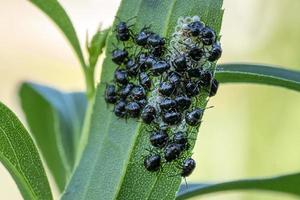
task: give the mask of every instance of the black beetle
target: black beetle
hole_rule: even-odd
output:
[[[177,72],[184,72],[188,67],[187,60],[185,55],[179,55],[175,57],[172,61],[172,63],[174,67]]]
[[[188,149],[188,139],[185,133],[180,131],[178,132],[176,132],[173,136],[173,142],[180,145],[181,150],[185,150]]]
[[[187,27],[190,34],[195,37],[200,35],[201,31],[204,27],[204,24],[202,22],[198,21],[193,21],[195,22],[190,22],[192,23],[188,24],[188,27]]]
[[[196,166],[196,164],[195,160],[191,158],[188,158],[184,160],[182,166],[181,176],[183,177],[187,177],[188,176],[192,173]]]
[[[128,95],[129,95],[131,91],[134,86],[135,85],[131,83],[127,83],[129,84],[123,86],[118,93],[119,93],[119,96],[124,99],[126,99]]]
[[[150,78],[146,72],[141,72],[139,76],[139,82],[146,90],[150,90],[152,83],[151,79]]]
[[[213,62],[217,60],[221,57],[222,53],[222,49],[220,45],[218,44],[214,44],[210,52],[210,54],[208,58],[208,61]]]
[[[130,117],[135,118],[139,117],[139,116],[141,109],[140,105],[136,102],[128,102],[126,106],[125,105],[127,115]]]
[[[125,63],[128,57],[128,53],[125,49],[121,50],[123,49],[118,49],[118,48],[112,51],[112,61],[117,64],[120,65],[123,63]]]
[[[182,111],[188,109],[190,107],[191,103],[192,103],[191,98],[187,97],[189,96],[183,95],[179,95],[175,97],[175,102],[176,100],[178,109]]]
[[[122,100],[118,101],[115,105],[114,110],[115,115],[118,117],[124,117],[126,114],[126,110],[125,108],[127,103],[125,102],[127,101]]]
[[[216,95],[219,85],[219,82],[215,79],[213,79],[210,90],[209,96],[211,97]]]
[[[129,76],[133,77],[137,76],[137,75],[139,72],[139,66],[134,60],[130,59],[126,64],[126,69]]]
[[[117,83],[124,85],[128,83],[128,76],[127,71],[126,71],[122,69],[117,69],[114,74],[115,80]]]
[[[215,33],[211,28],[207,27],[206,27],[202,29],[201,32],[201,37],[203,44],[207,45],[211,45],[215,42],[216,38],[216,34]]]
[[[199,125],[201,121],[199,120],[202,118],[204,110],[199,108],[196,108],[190,112],[187,112],[185,118],[187,124],[191,126],[195,126]]]
[[[146,105],[141,114],[141,119],[142,119],[144,123],[149,124],[155,119],[156,115],[156,111],[155,107],[154,107],[150,105]]]
[[[114,103],[116,102],[118,98],[115,85],[109,85],[109,83],[106,87],[105,92],[105,101],[108,103]]]
[[[200,92],[200,88],[199,90],[198,84],[197,84],[194,82],[190,80],[190,81],[185,82],[185,91],[188,97],[192,97],[197,96]]]
[[[179,113],[175,111],[168,111],[163,113],[162,114],[162,118],[163,122],[164,122],[169,125],[174,125],[178,124],[181,120],[181,116],[180,113]]]
[[[167,162],[170,162],[178,158],[180,155],[182,151],[180,147],[181,146],[175,143],[172,143],[167,145],[164,151],[164,157]]]
[[[165,72],[167,72],[170,68],[170,67],[169,63],[163,60],[159,61],[158,61],[153,64],[151,69],[153,76],[158,76],[164,73]]]
[[[200,61],[204,54],[203,50],[200,48],[196,46],[194,46],[190,48],[188,54],[194,61]]]
[[[169,137],[166,131],[162,130],[158,130],[160,131],[153,132],[150,136],[149,139],[152,145],[153,146],[159,148],[163,148],[167,143],[169,139]]]
[[[177,107],[177,102],[175,100],[168,97],[164,98],[163,97],[159,103],[160,108],[163,110],[167,110],[176,109]]]
[[[144,99],[146,98],[146,94],[145,89],[141,86],[137,85],[133,87],[131,91],[131,94],[130,95],[133,100],[139,100]]]
[[[161,159],[160,155],[156,154],[158,155],[153,155],[147,156],[144,160],[144,166],[146,169],[147,170],[151,172],[158,171],[161,165]]]
[[[159,85],[158,91],[161,95],[168,96],[169,96],[174,93],[175,89],[174,85],[169,82],[161,82]]]

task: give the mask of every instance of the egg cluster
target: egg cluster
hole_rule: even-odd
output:
[[[200,125],[204,109],[196,107],[196,102],[201,90],[208,93],[210,97],[216,94],[218,87],[218,82],[213,76],[213,67],[222,54],[222,50],[215,31],[203,23],[197,15],[193,17],[185,17],[179,18],[173,34],[170,38],[165,38],[152,31],[150,26],[146,26],[138,32],[133,31],[132,25],[128,25],[128,22],[119,22],[116,26],[114,32],[118,41],[123,47],[116,47],[112,52],[112,60],[117,66],[114,75],[114,84],[107,85],[105,92],[105,99],[107,103],[114,104],[114,112],[117,117],[124,118],[141,118],[143,122],[150,127],[149,133],[149,155],[145,156],[144,161],[144,167],[151,172],[160,170],[163,163],[180,162],[181,177],[190,176],[196,165],[195,161],[191,158],[188,152],[192,139],[188,133],[190,127],[196,127]]]

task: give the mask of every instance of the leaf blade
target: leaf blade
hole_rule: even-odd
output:
[[[74,93],[64,93],[52,88],[33,83],[22,83],[19,93],[21,102],[21,105],[34,138],[41,151],[42,155],[46,162],[61,192],[63,190],[71,174],[74,165],[76,154],[76,147],[80,141],[82,123],[86,107],[86,99],[84,94],[76,92]]]
[[[269,66],[265,65],[253,64],[231,63],[233,64],[225,64],[217,66],[216,74],[216,78],[222,83],[253,83],[264,84],[283,87],[294,90],[300,91],[300,72],[286,69]]]
[[[82,68],[85,68],[86,66],[81,48],[76,32],[70,19],[64,9],[57,0],[46,0],[48,1],[42,0],[28,0],[35,5],[40,9],[49,17],[50,17],[53,21],[59,28],[64,34],[73,48],[81,64]]]
[[[111,112],[112,107],[106,107],[103,95],[105,88],[105,83],[110,82],[116,67],[112,62],[110,53],[114,48],[112,44],[115,40],[114,36],[111,32],[108,38],[108,42],[106,52],[106,58],[104,62],[101,77],[101,82],[98,86],[92,119],[88,144],[83,154],[82,159],[71,180],[62,198],[63,200],[72,199],[96,199],[100,197],[104,199],[165,199],[173,199],[180,183],[181,178],[169,178],[165,175],[157,181],[156,175],[146,173],[144,168],[140,165],[141,154],[145,151],[145,145],[148,145],[148,136],[141,133],[143,126],[132,119],[126,120],[120,120]],[[160,34],[167,36],[171,34],[179,16],[192,15],[196,14],[199,15],[212,4],[216,3],[217,10],[214,6],[211,11],[217,11],[216,15],[222,15],[221,4],[222,0],[207,1],[185,0],[169,1],[129,0],[123,1],[116,16],[125,20],[137,15],[137,20],[135,24],[138,31],[145,25],[152,25],[151,29]],[[211,15],[207,14],[204,17],[205,21],[214,28],[220,27],[220,22],[210,19]],[[143,181],[143,184],[137,184],[132,178],[126,179],[130,176]],[[164,188],[166,192],[158,193],[155,189],[160,188]],[[178,14],[172,14],[175,9]],[[133,184],[135,187],[125,187]],[[187,4],[180,10],[184,3]],[[207,98],[203,94],[202,99]],[[157,195],[164,195],[162,198]],[[216,18],[221,20],[221,17]],[[132,166],[133,162],[136,165]]]
[[[281,192],[290,194],[300,196],[300,173],[291,174],[274,177],[269,178],[251,179],[240,180],[221,183],[213,184],[205,184],[197,186],[194,186],[191,190],[183,191],[179,193],[176,199],[180,200],[211,193],[227,191],[240,190],[263,190],[277,192]]]
[[[49,184],[41,161],[37,150],[29,134],[22,124],[11,110],[8,109],[5,105],[0,102],[0,152],[0,160],[8,170],[13,177],[24,199],[29,199],[27,200],[36,199],[36,200],[41,199],[49,200],[53,199]]]

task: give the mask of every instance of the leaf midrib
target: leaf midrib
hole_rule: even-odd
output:
[[[168,13],[165,21],[165,25],[163,31],[162,31],[164,36],[166,36],[167,35],[169,26],[168,25],[170,22],[171,16],[174,9],[175,4],[177,0],[173,0],[175,1],[172,1],[172,4],[169,10],[168,9]],[[155,188],[155,184],[156,185],[159,178],[160,174],[157,176],[155,176],[155,181],[153,181],[153,184],[152,184],[148,194],[146,197],[146,199],[150,199],[149,198],[152,193],[154,188]],[[140,128],[139,133],[140,135],[142,130]]]

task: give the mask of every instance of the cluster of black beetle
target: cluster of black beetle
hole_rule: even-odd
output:
[[[151,126],[150,142],[153,147],[149,150],[151,154],[144,158],[144,167],[150,172],[159,171],[163,163],[168,163],[180,159],[181,177],[189,176],[195,168],[196,164],[194,160],[188,156],[182,156],[183,152],[188,150],[190,146],[189,141],[189,137],[186,129],[178,131],[178,127],[182,125],[194,127],[200,124],[204,109],[198,108],[190,108],[193,103],[193,99],[197,97],[202,90],[207,91],[210,97],[216,94],[218,87],[218,83],[209,69],[204,69],[205,62],[213,63],[219,59],[222,53],[221,45],[217,42],[217,37],[214,31],[197,18],[181,27],[179,35],[184,38],[193,42],[187,43],[184,40],[169,48],[166,47],[167,39],[151,31],[150,26],[142,28],[137,34],[133,32],[132,25],[128,25],[128,21],[124,22],[120,21],[116,26],[114,31],[118,42],[123,44],[123,48],[116,47],[112,52],[112,61],[118,66],[114,74],[114,84],[108,84],[105,93],[105,99],[107,103],[114,104],[114,112],[117,117],[124,118],[141,118],[144,123]],[[131,55],[128,51],[129,47],[134,51]],[[148,92],[151,92],[150,98],[147,97]],[[134,45],[130,47],[126,44]],[[158,83],[153,85],[154,81]]]

